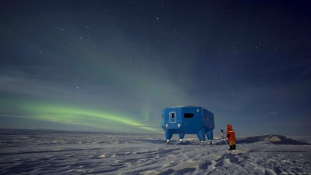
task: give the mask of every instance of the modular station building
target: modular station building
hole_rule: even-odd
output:
[[[215,128],[214,119],[214,114],[202,107],[196,106],[184,106],[182,107],[176,107],[166,108],[161,111],[162,117],[161,122],[161,126],[165,131],[166,139],[168,144],[174,133],[175,134],[179,134],[180,143],[186,134],[197,134],[198,138],[203,145],[205,140],[205,135],[207,136],[208,140],[213,141],[213,129]]]

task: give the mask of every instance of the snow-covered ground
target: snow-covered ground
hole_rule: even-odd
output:
[[[216,142],[212,145],[207,144],[202,147],[195,135],[186,135],[182,145],[177,144],[177,137],[173,137],[171,144],[165,144],[164,135],[129,135],[80,132],[42,131],[28,130],[0,130],[0,174],[72,174],[182,174],[272,174],[311,174],[311,137],[294,137],[288,138],[283,136],[273,135],[269,135],[239,138],[237,141],[237,151],[229,151],[225,142]]]

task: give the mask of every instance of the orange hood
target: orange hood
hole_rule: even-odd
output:
[[[229,130],[233,129],[232,128],[232,127],[229,123],[227,126],[228,131]]]

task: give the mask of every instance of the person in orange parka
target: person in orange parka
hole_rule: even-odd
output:
[[[228,150],[235,150],[236,148],[236,142],[235,133],[232,127],[232,125],[228,124],[227,127],[227,138],[229,142],[230,149]]]

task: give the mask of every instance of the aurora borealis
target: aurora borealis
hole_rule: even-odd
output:
[[[105,1],[95,0],[85,1],[81,0],[77,1],[1,0],[0,5],[0,128],[53,129],[98,131],[124,133],[163,133],[160,123],[160,113],[163,108],[175,106],[192,105],[199,105],[213,112],[215,116],[216,130],[224,129],[228,123],[232,124],[238,135],[275,134],[305,135],[310,134],[311,120],[311,95],[310,91],[311,79],[311,14],[306,1],[269,1],[247,2],[225,1],[141,1],[112,0]]]

